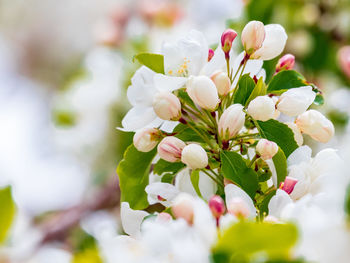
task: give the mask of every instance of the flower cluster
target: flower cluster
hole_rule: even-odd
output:
[[[282,26],[276,24],[266,25],[258,21],[251,21],[244,28],[241,34],[243,52],[237,55],[232,47],[238,35],[234,30],[228,29],[223,32],[220,43],[215,51],[209,48],[205,38],[200,32],[193,31],[175,43],[163,43],[162,55],[146,53],[134,57],[144,65],[133,76],[127,95],[132,107],[122,122],[122,130],[135,132],[133,142],[117,170],[122,192],[122,215],[124,231],[142,243],[149,237],[151,229],[167,227],[166,232],[186,231],[195,238],[202,254],[198,258],[198,262],[206,262],[210,253],[226,251],[224,239],[217,235],[217,227],[224,238],[235,222],[256,221],[272,223],[281,222],[281,211],[288,202],[298,202],[304,195],[322,193],[323,172],[328,169],[319,170],[321,164],[318,159],[335,161],[337,157],[333,150],[327,150],[312,159],[310,149],[303,145],[303,133],[319,142],[326,143],[334,136],[334,126],[322,113],[309,107],[322,103],[322,94],[314,84],[307,82],[303,76],[294,70],[295,58],[290,53],[280,58],[273,72],[266,73],[263,67],[264,60],[270,60],[282,54],[288,36]],[[148,212],[135,210],[145,209],[150,205],[155,205],[157,212],[151,221]],[[163,256],[178,256],[172,245]],[[177,262],[190,262],[181,257]],[[184,245],[189,237],[184,235]],[[142,227],[144,235],[139,233]],[[192,256],[191,262],[197,262]]]

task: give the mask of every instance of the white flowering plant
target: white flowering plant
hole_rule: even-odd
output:
[[[121,191],[121,215],[123,227],[128,236],[119,239],[114,256],[127,262],[303,262],[293,251],[298,239],[298,228],[287,219],[285,207],[298,204],[305,196],[321,193],[327,181],[328,171],[324,165],[329,159],[338,164],[338,157],[333,150],[326,149],[311,159],[311,149],[303,144],[303,133],[318,142],[327,143],[334,134],[333,124],[317,110],[309,109],[312,104],[319,105],[324,101],[319,89],[294,70],[294,56],[290,54],[282,56],[278,62],[271,80],[267,82],[263,62],[281,55],[287,40],[287,34],[281,25],[274,24],[266,25],[258,21],[251,21],[242,29],[241,38],[244,51],[237,55],[232,47],[238,34],[232,29],[226,29],[216,50],[210,49],[204,36],[199,31],[191,31],[183,38],[174,43],[164,43],[161,54],[144,53],[136,55],[135,59],[144,65],[133,75],[127,95],[132,107],[123,119],[121,130],[135,132],[133,143],[127,150],[117,169]]]

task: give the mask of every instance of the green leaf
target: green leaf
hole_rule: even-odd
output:
[[[296,142],[295,143],[294,135],[293,131],[286,125],[278,121],[272,119],[264,122],[260,121],[256,121],[258,122],[258,126],[259,132],[262,137],[271,141],[274,141],[283,151],[286,157],[288,157],[294,150],[298,148],[298,146]]]
[[[252,169],[247,166],[245,160],[241,156],[241,155],[235,152],[223,151],[219,154],[222,162],[222,170],[224,177],[234,182],[238,185],[253,199],[259,186],[258,181],[257,173]]]
[[[239,81],[238,86],[238,88],[235,94],[234,101],[234,103],[238,103],[242,105],[245,105],[248,99],[255,87],[255,83],[253,79],[248,75],[250,74],[244,74]]]
[[[189,96],[187,92],[186,93],[185,89],[179,89],[177,92],[178,99],[179,98],[182,102],[183,103],[189,105],[192,107],[196,108],[196,105],[195,104]]]
[[[202,195],[199,188],[199,170],[193,170],[190,177],[192,185],[196,192],[199,197],[202,197]]]
[[[173,132],[177,134],[174,136],[184,141],[191,141],[200,142],[204,142],[202,138],[195,132],[192,129],[185,125],[181,123],[174,128]]]
[[[284,70],[275,75],[272,79],[268,86],[267,92],[270,93],[278,93],[280,94],[289,89],[294,88],[305,86],[309,85],[301,74],[293,70]]]
[[[153,170],[153,172],[158,175],[163,175],[161,174],[170,172],[172,173],[176,173],[180,170],[186,166],[184,164],[180,162],[176,162],[174,163],[168,162],[162,159],[161,159],[154,165]]]
[[[268,215],[269,211],[268,209],[268,205],[272,197],[276,194],[276,190],[274,190],[272,191],[266,195],[259,206],[260,213],[267,215]]]
[[[240,258],[248,261],[259,253],[262,253],[266,255],[271,259],[288,259],[290,251],[296,243],[298,236],[297,227],[291,224],[278,224],[264,223],[246,222],[242,221],[233,225],[229,228],[220,236],[217,244],[214,249],[214,253],[226,253],[234,256],[234,258]],[[242,263],[246,261],[238,261]],[[233,262],[239,262],[234,260]]]
[[[15,216],[16,207],[11,194],[11,187],[8,187],[0,189],[0,243],[3,243],[6,239],[11,226],[14,218]]]
[[[248,106],[249,102],[256,98],[256,97],[265,95],[266,93],[266,86],[262,77],[260,77],[260,78],[255,86],[255,87],[247,100],[245,106]]]
[[[141,53],[139,54],[134,56],[133,60],[135,60],[135,59],[141,63],[142,64],[154,71],[154,72],[164,74],[164,59],[163,55],[158,54],[146,53]]]
[[[324,103],[324,98],[322,94],[317,94],[313,103],[316,105],[323,105]]]
[[[175,176],[176,176],[176,173],[166,173],[162,176],[161,181],[161,182],[166,183],[172,184]]]
[[[276,170],[277,176],[277,186],[279,186],[282,181],[283,183],[287,175],[287,160],[285,155],[283,151],[279,147],[278,151],[272,159]]]
[[[153,159],[156,153],[156,149],[150,152],[145,153],[143,152],[139,152],[132,143],[126,151],[124,155],[124,159],[120,162],[117,169],[117,173],[119,177],[121,192],[121,201],[129,202],[131,208],[139,210],[148,207],[147,195],[144,188],[148,185],[150,167]]]

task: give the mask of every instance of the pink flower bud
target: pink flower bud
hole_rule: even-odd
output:
[[[169,137],[165,137],[159,144],[157,148],[158,153],[160,157],[161,158],[169,162],[176,162],[181,160],[181,153],[183,149],[186,145],[183,141],[175,137],[171,136]]]
[[[350,46],[343,46],[338,52],[338,62],[340,66],[342,71],[345,73],[348,78],[350,78]]]
[[[226,73],[222,71],[216,71],[211,77],[211,79],[214,83],[216,87],[219,94],[219,95],[223,96],[228,94],[230,90],[231,84],[230,78],[228,77],[227,73]]]
[[[158,143],[161,137],[159,136],[161,135],[159,130],[155,128],[144,128],[142,129],[137,131],[134,136],[133,139],[133,143],[135,147],[138,151],[144,152],[148,152],[152,150]]]
[[[267,160],[273,158],[273,157],[278,151],[278,147],[276,143],[265,139],[260,139],[256,147],[256,150],[259,155],[260,153],[260,155],[263,160]]]
[[[244,202],[244,200],[238,197],[234,197],[227,205],[227,207],[228,213],[229,213],[239,218],[246,218],[248,217],[250,212],[249,209],[248,205]]]
[[[249,103],[247,110],[248,113],[253,119],[262,121],[266,121],[274,117],[275,111],[275,104],[272,98],[271,98],[267,96],[258,96]]]
[[[186,193],[180,193],[175,199],[173,204],[171,208],[174,216],[176,217],[174,218],[183,218],[188,224],[192,224],[193,223],[194,211],[194,207],[193,209],[194,203],[194,198],[190,195]]]
[[[213,49],[209,49],[208,54],[208,62],[211,60],[214,55],[214,50]]]
[[[224,214],[225,210],[226,210],[224,201],[223,200],[220,196],[216,195],[212,196],[214,197],[211,197],[208,203],[210,209],[214,217],[218,219],[219,218]]]
[[[237,35],[237,34],[234,30],[230,29],[226,29],[223,33],[221,37],[221,46],[223,51],[224,51],[226,59],[229,58],[229,53],[231,49],[232,45],[233,42]]]
[[[280,188],[280,189],[284,190],[287,194],[291,194],[294,189],[295,186],[298,181],[298,180],[292,177],[286,177],[284,182],[281,183]]]
[[[169,222],[173,219],[172,218],[170,214],[165,212],[162,212],[158,214],[156,218],[156,221],[159,222],[164,223]]]
[[[217,106],[220,101],[218,96],[218,92],[216,87],[214,83],[209,77],[205,76],[197,76],[195,77],[190,77],[190,78],[187,84],[187,92],[190,97],[193,101],[194,103],[198,104],[201,108],[213,111],[214,110],[215,110]]]
[[[324,115],[319,112],[315,110],[309,110],[298,116],[295,122],[298,127],[301,131],[302,132],[309,135],[310,136],[315,140],[324,143],[326,143],[333,137],[334,133],[334,127],[331,121],[328,120]]]
[[[170,92],[158,92],[154,98],[153,103],[153,108],[158,117],[159,117],[164,120],[178,120],[181,116],[181,105],[180,101],[175,95]]]
[[[291,54],[287,54],[280,58],[276,66],[276,73],[280,72],[282,70],[289,70],[293,69],[295,62],[295,57]]]
[[[218,124],[218,128],[219,136],[225,141],[227,141],[232,138],[241,130],[244,125],[245,119],[245,114],[242,110],[243,106],[239,104],[233,104],[224,111],[219,120]]]
[[[181,161],[187,165],[192,169],[200,169],[205,168],[208,164],[208,157],[206,152],[200,145],[196,144],[190,144],[183,148],[181,156]]]
[[[250,21],[244,28],[242,32],[241,38],[243,46],[245,50],[249,55],[253,53],[261,47],[264,41],[265,37],[265,30],[264,25],[262,22],[258,21]]]

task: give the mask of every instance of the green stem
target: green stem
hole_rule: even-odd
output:
[[[210,174],[207,170],[203,169],[201,170],[207,175],[215,182],[219,185],[223,187],[224,187],[224,184],[223,183],[218,181],[217,178],[216,178]]]
[[[255,161],[260,157],[257,155],[256,154],[250,162],[248,166],[248,167],[252,167],[255,162]]]

